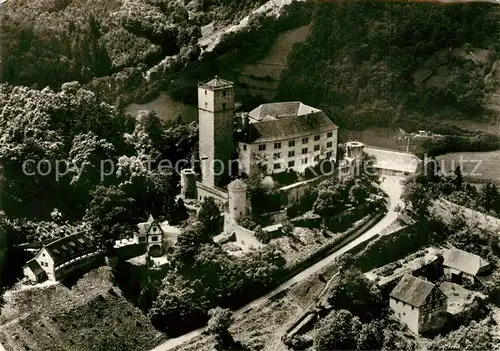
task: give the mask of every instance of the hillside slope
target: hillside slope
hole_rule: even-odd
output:
[[[149,320],[141,311],[130,304],[113,285],[111,270],[107,267],[102,267],[87,274],[70,290],[60,283],[8,292],[4,297],[6,301],[0,319],[0,342],[7,351],[28,350],[73,350],[77,351],[104,350],[148,350],[159,342],[163,336],[152,327]]]
[[[456,5],[450,6],[426,3],[355,3],[343,4],[327,3],[317,5],[313,18],[312,33],[305,42],[297,46],[290,57],[288,69],[282,77],[278,96],[279,100],[300,100],[324,108],[340,125],[355,128],[363,128],[369,125],[388,126],[403,122],[407,129],[426,128],[429,124],[438,123],[444,119],[481,119],[483,99],[488,92],[484,79],[490,71],[499,50],[500,28],[500,16],[495,5],[490,4]]]

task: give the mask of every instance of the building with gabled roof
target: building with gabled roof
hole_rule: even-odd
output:
[[[443,264],[445,276],[449,279],[461,282],[466,281],[471,284],[475,284],[477,276],[487,273],[490,269],[490,263],[479,256],[456,248],[452,248],[444,252],[443,257],[444,259]]]
[[[338,138],[338,128],[324,112],[318,109],[299,102],[280,102],[261,105],[246,115],[242,115],[241,130],[237,137],[239,164],[242,171],[248,174],[253,164],[259,164],[270,173],[278,173],[290,170],[300,173],[304,172],[307,168],[316,166],[323,160],[336,161],[336,157]]]
[[[25,265],[23,266],[23,270],[24,276],[28,278],[29,281],[36,282],[36,283],[44,281],[47,277],[47,276],[44,270],[40,265],[35,259],[30,259],[32,260],[27,261]]]
[[[163,241],[165,234],[160,223],[156,221],[152,215],[149,215],[147,222],[137,223],[137,231],[134,235],[136,243],[141,244],[147,244],[146,247],[148,253],[153,247],[158,253],[163,252]]]
[[[447,308],[447,297],[437,286],[432,283],[408,274],[405,274],[390,294],[390,302],[389,300],[390,309],[393,310],[397,318],[403,323],[407,325],[410,330],[417,334],[421,332],[437,328],[442,324],[442,317]]]
[[[403,177],[415,174],[419,171],[422,165],[422,161],[416,156],[410,153],[373,147],[365,147],[364,151],[369,155],[375,157],[375,163],[373,167],[380,175],[401,176]]]
[[[63,280],[69,275],[75,271],[81,269],[93,268],[101,263],[102,253],[95,245],[91,236],[86,232],[79,232],[53,241],[41,248],[32,260],[28,261],[24,268],[24,272],[27,278],[31,280],[40,278],[38,267],[33,261],[35,261],[45,273],[49,280],[58,281]]]

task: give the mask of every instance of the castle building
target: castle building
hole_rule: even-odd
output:
[[[220,186],[222,182],[228,174],[228,170],[234,149],[233,137],[234,133],[233,121],[234,117],[234,83],[216,77],[208,82],[199,84],[198,91],[199,131],[199,154],[201,163],[202,175],[202,183],[209,186]]]
[[[232,219],[236,221],[245,216],[247,212],[247,195],[246,197],[247,188],[246,184],[240,179],[237,179],[228,185],[228,200],[229,214]]]
[[[270,174],[292,170],[298,173],[304,173],[307,168],[316,166],[323,160],[335,161],[337,153],[338,133],[338,128],[323,111],[299,102],[283,102],[277,103],[263,104],[247,114],[242,115],[241,130],[237,143],[240,170],[248,174],[253,165],[258,164]]]
[[[248,208],[245,183],[239,177],[244,173],[249,174],[252,166],[258,165],[269,174],[274,174],[292,170],[298,173],[304,173],[307,168],[316,166],[323,160],[337,161],[338,128],[323,111],[299,102],[287,102],[264,104],[248,113],[235,115],[235,104],[234,83],[217,77],[212,80],[198,84],[199,136],[199,152],[201,167],[201,179],[197,182],[196,175],[192,169],[181,171],[181,198],[186,199],[196,199],[200,201],[206,197],[212,197],[228,212],[231,220],[236,221],[247,213]]]

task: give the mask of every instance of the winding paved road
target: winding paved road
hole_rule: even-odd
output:
[[[253,301],[234,312],[234,316],[240,315],[265,303],[271,297],[287,289],[293,285],[304,280],[317,272],[326,266],[330,265],[336,258],[355,247],[359,244],[372,238],[391,225],[397,219],[398,213],[394,211],[395,206],[400,203],[400,199],[402,188],[400,182],[400,178],[394,177],[385,177],[381,184],[381,188],[389,195],[389,209],[385,216],[376,224],[356,239],[346,245],[320,261],[304,270],[265,295]],[[201,328],[176,338],[170,339],[156,347],[151,351],[166,351],[178,346],[202,334],[205,328]]]

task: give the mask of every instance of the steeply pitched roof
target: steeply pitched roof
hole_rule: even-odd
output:
[[[32,260],[27,261],[24,267],[24,268],[28,268],[36,275],[43,273],[44,271],[43,269],[35,259],[30,259]]]
[[[147,218],[149,219],[145,222],[139,223],[137,225],[139,234],[142,235],[146,235],[150,230],[154,223],[160,230],[162,230],[160,225],[155,221],[152,215],[151,215]]]
[[[246,190],[247,188],[247,186],[244,181],[240,179],[237,179],[233,181],[228,185],[228,190]]]
[[[413,276],[408,274],[405,274],[390,294],[390,296],[396,299],[404,302],[416,307],[420,307],[424,303],[426,299],[435,287],[435,285],[429,282]]]
[[[310,114],[316,112],[320,112],[320,110],[302,103],[303,102],[279,102],[277,103],[273,103],[263,104],[259,106],[253,110],[248,114],[250,118],[253,122],[258,121],[262,121],[266,119],[276,119],[289,117],[294,116],[298,116]]]
[[[303,104],[300,102],[281,102],[277,103],[262,104],[250,112],[249,113],[250,118],[256,121],[262,121],[266,117],[281,118],[300,115],[301,105],[310,108],[308,109],[303,108],[302,114],[306,113],[317,112],[318,110]]]
[[[375,157],[376,159],[374,167],[377,168],[402,172],[415,173],[420,165],[421,161],[418,157],[410,153],[401,152],[370,147],[365,147],[364,150],[367,154]]]
[[[446,251],[443,255],[444,260],[443,265],[472,275],[476,275],[489,267],[489,262],[483,259],[479,256],[465,251],[453,248]]]
[[[290,139],[336,129],[336,126],[322,111],[318,110],[309,114],[275,118],[276,119],[267,119],[260,121],[250,123],[248,133],[243,141],[250,143],[275,141]]]
[[[72,259],[88,253],[95,252],[97,248],[92,241],[92,238],[85,232],[82,232],[64,237],[54,241],[43,247],[47,250],[54,261],[55,266],[57,266]]]
[[[200,83],[200,86],[203,87],[211,89],[223,88],[233,86],[233,82],[222,79],[217,76],[215,76],[215,78],[209,81],[204,83]]]

